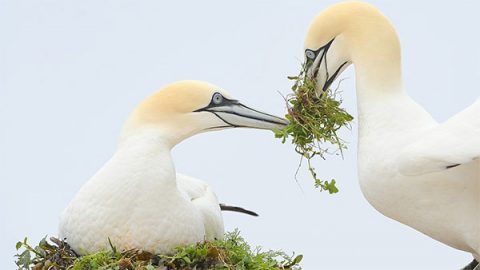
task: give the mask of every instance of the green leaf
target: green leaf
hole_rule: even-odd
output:
[[[293,264],[297,264],[301,262],[303,258],[303,255],[298,255],[294,258],[293,263]]]
[[[28,267],[32,264],[33,264],[31,260],[31,255],[30,251],[26,250],[17,256],[18,258],[16,262],[17,265],[23,268],[20,269],[31,269]]]
[[[43,258],[46,256],[46,252],[45,251],[41,246],[38,246],[34,248],[34,249],[38,255],[39,256]]]
[[[44,239],[43,237],[39,243],[39,246],[46,247],[44,246],[48,246],[47,239],[46,241],[47,236],[44,237]]]
[[[190,258],[188,257],[183,257],[182,259],[188,264],[192,263],[191,262]]]
[[[16,243],[16,250],[19,250],[23,245],[23,243],[19,241],[19,242]]]
[[[330,182],[326,181],[325,184],[326,188],[330,194],[333,194],[338,192],[339,191],[337,187],[335,186],[336,182],[333,178]]]

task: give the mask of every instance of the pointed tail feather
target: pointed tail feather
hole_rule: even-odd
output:
[[[227,205],[223,204],[219,204],[221,210],[224,211],[230,211],[242,213],[253,216],[258,216],[258,214],[254,212],[240,207]]]

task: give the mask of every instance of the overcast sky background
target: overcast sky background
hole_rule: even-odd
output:
[[[182,79],[201,79],[217,84],[249,106],[280,115],[284,115],[284,103],[279,93],[288,94],[291,83],[285,76],[297,74],[302,57],[303,37],[312,18],[333,1],[130,1],[116,0],[52,1],[0,0],[0,269],[14,269],[15,242],[26,236],[35,242],[45,235],[56,235],[59,214],[87,179],[93,175],[114,152],[121,127],[129,112],[147,95],[168,83]],[[282,145],[271,132],[239,129],[202,134],[186,141],[174,149],[174,160],[178,171],[208,181],[222,202],[244,206],[258,212],[259,218],[229,213],[224,215],[227,230],[239,228],[250,244],[304,254],[303,269],[457,269],[471,261],[471,255],[450,248],[380,214],[369,205],[360,192],[356,170],[357,123],[341,133],[350,146],[343,160],[336,157],[316,162],[320,176],[336,178],[341,192],[333,196],[315,190],[305,168],[300,169],[299,184],[293,178],[299,159],[291,144]],[[370,1],[389,17],[398,31],[402,45],[404,77],[408,92],[438,120],[443,121],[469,104],[479,95],[480,59],[479,17],[480,1]],[[350,68],[341,76],[348,78],[342,85],[346,109],[356,115],[354,69]]]

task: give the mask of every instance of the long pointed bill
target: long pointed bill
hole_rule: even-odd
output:
[[[214,114],[227,124],[233,127],[243,127],[248,128],[267,129],[271,130],[284,128],[288,124],[287,120],[279,117],[258,111],[254,109],[248,107],[242,104],[237,101],[231,101],[226,104],[221,106],[206,107],[202,110],[210,112]]]
[[[327,91],[339,74],[348,67],[348,62],[344,62],[332,63],[329,60],[328,62],[331,66],[327,66],[327,54],[333,43],[335,39],[333,39],[325,45],[321,47],[316,50],[308,49],[305,50],[305,55],[306,59],[305,64],[306,72],[306,76],[311,79],[315,81],[317,85],[317,91]]]

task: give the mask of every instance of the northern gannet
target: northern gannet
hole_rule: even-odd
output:
[[[235,127],[266,129],[281,128],[287,124],[286,120],[250,108],[233,99],[219,87],[201,81],[182,81],[171,84],[144,100],[133,112],[128,119],[123,129],[118,147],[112,158],[89,180],[83,186],[63,212],[60,219],[59,236],[66,239],[73,249],[82,254],[103,250],[109,247],[109,239],[120,250],[139,249],[155,253],[171,252],[178,245],[222,238],[224,233],[223,221],[218,200],[211,188],[203,181],[176,173],[170,151],[176,144],[198,133]],[[225,210],[243,210],[225,206]]]
[[[317,80],[319,92],[326,88],[351,64],[355,65],[359,132],[358,147],[358,171],[361,190],[371,205],[384,215],[409,226],[451,247],[471,253],[475,259],[467,269],[472,269],[480,258],[480,160],[480,98],[472,105],[443,123],[438,123],[419,105],[408,96],[402,84],[400,44],[395,30],[387,18],[372,5],[358,2],[343,2],[332,6],[318,14],[309,27],[304,44],[306,61],[312,64],[307,71],[307,75]]]

